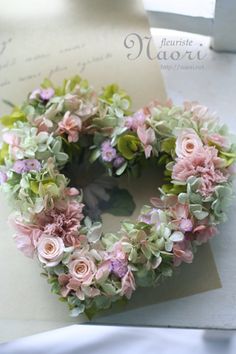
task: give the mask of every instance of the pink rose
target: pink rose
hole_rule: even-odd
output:
[[[187,157],[198,151],[199,148],[203,146],[203,144],[200,138],[193,129],[189,128],[188,128],[181,130],[179,134],[176,141],[176,153],[178,157]]]
[[[80,257],[70,262],[69,267],[69,271],[72,277],[80,282],[81,285],[85,285],[89,286],[92,282],[97,269],[95,264],[92,258],[88,255],[85,256],[81,255]]]
[[[55,266],[60,263],[62,259],[64,250],[64,245],[63,240],[59,237],[53,237],[45,235],[43,235],[39,240],[37,247],[39,261],[43,263],[48,267],[52,267]]]

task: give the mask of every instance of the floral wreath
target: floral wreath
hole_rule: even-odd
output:
[[[14,107],[12,113],[0,119],[4,126],[2,138],[0,175],[1,187],[13,202],[15,211],[11,221],[16,229],[15,241],[18,248],[28,257],[36,256],[51,286],[52,292],[58,294],[61,300],[67,302],[73,317],[85,312],[90,318],[96,313],[111,306],[114,302],[129,299],[138,286],[153,286],[164,278],[172,275],[174,269],[182,262],[191,263],[197,246],[206,242],[217,233],[216,225],[226,220],[225,210],[232,196],[232,183],[236,153],[235,140],[208,110],[195,102],[184,103],[183,107],[178,107],[169,102],[163,105],[155,101],[134,113],[130,110],[131,100],[116,84],[108,85],[98,95],[86,81],[77,76],[65,81],[61,87],[56,87],[47,79],[39,88],[30,93],[21,107]],[[151,198],[149,205],[144,205],[136,222],[124,220],[118,233],[102,233],[101,214],[110,202],[117,206],[130,208],[128,215],[132,213],[133,201],[125,191],[120,190],[121,200],[113,194],[116,178],[126,173],[134,179],[151,161],[163,171],[165,183],[159,190],[159,196]],[[87,184],[92,170],[96,172],[97,180]],[[118,215],[117,208],[112,211]]]

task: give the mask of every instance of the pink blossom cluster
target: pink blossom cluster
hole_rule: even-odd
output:
[[[143,146],[146,159],[147,158],[149,158],[153,149],[153,145],[156,139],[154,130],[150,127],[148,127],[147,121],[149,116],[145,111],[144,109],[138,111],[132,116],[126,117],[125,121],[125,125],[131,130],[136,132],[139,139]]]
[[[157,208],[163,210],[168,210],[168,214],[170,218],[170,222],[173,228],[174,229],[180,231],[184,234],[184,240],[174,243],[173,248],[174,262],[174,266],[179,266],[183,262],[188,263],[192,263],[194,256],[192,245],[192,241],[196,241],[197,244],[200,245],[206,242],[217,234],[217,227],[210,225],[210,221],[208,217],[203,220],[199,221],[190,213],[190,209],[188,204],[179,203],[176,195],[165,196],[164,201],[159,198],[152,198],[151,203]],[[149,223],[148,219],[142,221]]]
[[[84,217],[83,212],[84,205],[72,198],[68,198],[56,201],[53,208],[41,212],[34,217],[34,221],[30,224],[26,224],[24,220],[17,218],[13,220],[13,225],[16,230],[15,241],[17,246],[26,256],[31,257],[36,253],[40,262],[47,267],[54,267],[60,263],[66,254],[66,250],[72,247],[73,251],[70,255],[68,262],[68,272],[60,275],[58,279],[61,286],[61,295],[66,297],[71,291],[75,292],[77,297],[82,301],[87,297],[92,298],[102,293],[96,285],[96,282],[112,274],[116,275],[121,281],[120,295],[130,298],[132,293],[135,289],[135,282],[133,274],[129,268],[127,256],[122,247],[121,243],[116,243],[110,252],[98,248],[95,254],[95,248],[89,244],[87,236],[80,233],[81,223]],[[75,188],[66,190],[66,194],[73,197],[77,194]]]
[[[212,194],[216,185],[220,183],[226,182],[228,178],[228,174],[224,168],[225,162],[223,159],[218,156],[218,150],[213,146],[203,145],[203,142],[193,129],[183,129],[179,134],[176,141],[176,152],[177,158],[173,167],[172,178],[177,181],[186,182],[189,177],[194,176],[201,178],[201,183],[199,191],[203,196],[208,196]],[[221,141],[221,138],[218,134],[217,141]],[[216,138],[216,133],[214,137]]]

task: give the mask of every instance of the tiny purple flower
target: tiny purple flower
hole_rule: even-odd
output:
[[[149,225],[151,224],[151,215],[150,213],[148,214],[143,214],[138,217],[138,221],[145,223]]]
[[[12,169],[13,169],[13,171],[19,174],[22,174],[26,172],[33,171],[38,171],[41,169],[41,165],[39,161],[35,159],[27,159],[25,160],[19,160],[15,162]]]
[[[124,277],[128,270],[127,263],[126,261],[122,261],[117,259],[118,260],[115,260],[111,261],[112,271],[116,276],[120,278]]]
[[[116,157],[117,156],[116,149],[112,147],[110,142],[111,141],[107,140],[103,142],[101,146],[101,152],[103,161],[108,162],[109,162],[113,161]]]
[[[33,90],[29,97],[30,100],[34,100],[40,97],[41,90],[42,89],[38,88],[34,90]]]
[[[40,92],[40,98],[45,101],[48,101],[49,100],[54,96],[55,92],[53,88],[49,88],[45,89],[42,89]]]
[[[25,164],[28,169],[28,171],[39,171],[41,168],[41,163],[36,159],[26,159],[25,162]]]
[[[15,172],[19,174],[20,174],[24,173],[28,171],[27,167],[25,163],[25,160],[17,160],[14,164],[12,168],[14,172]]]
[[[186,232],[191,232],[193,228],[193,224],[191,220],[192,219],[182,219],[180,223],[180,227],[181,231]]]
[[[123,157],[119,156],[117,156],[113,162],[113,166],[116,168],[119,168],[124,162],[125,161]]]
[[[0,172],[0,185],[1,185],[6,182],[8,178],[7,179],[7,174],[5,172],[1,171]]]

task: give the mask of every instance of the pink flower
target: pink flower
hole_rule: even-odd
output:
[[[77,142],[79,138],[79,132],[81,131],[82,127],[82,123],[80,118],[74,114],[72,114],[68,111],[67,111],[64,116],[63,120],[58,123],[58,128],[57,132],[61,135],[61,134],[66,133],[68,136],[68,141],[71,142]]]
[[[54,235],[62,238],[66,246],[75,246],[80,244],[79,235],[80,222],[83,218],[82,210],[84,205],[74,200],[70,201],[64,201],[55,203],[54,209],[47,210],[37,215],[36,219],[36,223],[43,233],[50,235]]]
[[[176,228],[181,230],[183,233],[192,231],[193,225],[192,221],[189,217],[189,207],[187,204],[183,204],[176,202],[176,204],[172,207],[170,207],[170,210],[173,218],[172,222],[176,227]]]
[[[17,234],[14,236],[15,244],[16,242],[16,247],[22,252],[23,252],[24,255],[28,257],[33,258],[34,253],[35,249],[35,247],[33,246],[31,238],[24,234]]]
[[[69,274],[60,274],[58,278],[59,283],[61,287],[61,295],[64,297],[68,296],[71,290],[76,292],[76,296],[82,301],[87,297],[92,298],[96,296],[100,295],[100,290],[91,285],[90,286],[82,285],[80,281],[74,278]]]
[[[176,142],[176,153],[178,157],[187,157],[193,154],[199,150],[199,148],[203,146],[203,144],[200,138],[193,129],[189,128],[188,128],[181,130],[178,135]]]
[[[172,215],[174,219],[179,220],[179,221],[183,219],[187,219],[189,214],[189,206],[187,204],[183,204],[176,202],[176,204],[172,207],[170,207],[170,210]]]
[[[135,292],[136,286],[134,276],[130,269],[126,272],[126,273],[124,277],[122,278],[121,283],[121,294],[122,296],[126,296],[129,300],[131,297],[134,290]]]
[[[17,136],[17,134],[13,132],[5,132],[3,135],[3,141],[9,145],[9,151],[15,159],[19,159],[24,157],[24,154],[21,148],[20,149],[20,144],[21,140],[19,136]]]
[[[16,246],[19,250],[23,252],[25,256],[32,258],[34,254],[36,248],[37,242],[42,233],[41,230],[37,229],[34,225],[30,224],[25,224],[22,220],[18,219],[14,219],[16,220],[11,220],[11,223],[16,230],[16,234],[14,237],[15,243],[16,241]]]
[[[125,118],[125,126],[134,131],[137,131],[138,127],[143,126],[147,118],[147,116],[145,115],[143,110],[140,110],[135,113],[134,114],[133,116],[129,116]]]
[[[205,139],[207,144],[211,143],[210,144],[212,143],[217,146],[223,148],[229,148],[229,141],[228,143],[227,138],[217,133],[212,133],[214,134],[207,135]]]
[[[113,247],[112,250],[111,255],[111,259],[127,260],[125,259],[127,259],[127,255],[124,250],[121,242],[116,242]]]
[[[112,161],[116,158],[117,154],[116,149],[112,147],[112,146],[109,140],[107,140],[103,142],[101,146],[101,154],[103,161],[107,162],[111,162]]]
[[[69,282],[69,281],[71,278],[72,277],[68,274],[61,274],[58,276],[58,280],[60,287],[61,285],[61,294],[63,297],[67,297],[69,293],[72,290],[67,286]]]
[[[0,185],[1,185],[6,182],[8,178],[6,173],[4,171],[0,171]]]
[[[193,230],[195,238],[195,239],[200,246],[203,242],[204,243],[208,242],[208,240],[214,237],[218,232],[217,228],[214,226],[199,225],[201,226],[197,227]]]
[[[70,187],[66,188],[65,189],[65,195],[68,196],[72,196],[70,197],[74,196],[78,196],[80,194],[79,190],[73,187],[69,188]]]
[[[199,124],[212,120],[213,116],[210,115],[207,107],[201,105],[196,101],[192,101],[194,102],[184,102],[184,107],[185,111],[193,113],[191,119]]]
[[[192,263],[193,259],[193,253],[191,248],[191,244],[190,242],[185,240],[186,241],[179,242],[174,244],[173,248],[174,260],[174,266],[178,266],[183,262],[188,263]]]
[[[20,138],[17,136],[18,135],[12,132],[5,132],[3,135],[3,141],[8,144],[14,147],[18,147],[20,143]]]
[[[69,271],[72,278],[78,281],[80,285],[84,285],[88,286],[92,284],[92,282],[94,279],[97,269],[95,264],[94,261],[91,256],[87,255],[82,255],[77,258],[73,260],[69,263]]]
[[[34,126],[35,124],[38,129],[38,132],[48,132],[53,128],[53,124],[51,120],[44,116],[40,116],[36,118],[35,119],[33,122]]]
[[[191,176],[201,177],[201,185],[199,191],[203,196],[207,196],[211,194],[214,190],[214,188],[217,183],[221,183],[227,181],[228,176],[220,170],[224,165],[224,160],[217,156],[218,152],[215,147],[203,146],[205,147],[200,148],[191,155],[187,157],[181,158],[177,158],[176,164],[174,165],[172,173],[172,178],[179,181],[184,182]]]
[[[146,158],[149,158],[151,154],[152,148],[152,144],[154,143],[155,139],[155,134],[154,130],[150,127],[148,129],[144,126],[139,126],[137,129],[137,134],[144,147],[144,150]]]
[[[217,183],[221,183],[226,182],[228,177],[224,175],[223,174],[221,171],[217,170],[213,171],[211,171],[202,175],[201,182],[201,184],[198,191],[204,196],[208,196],[212,194],[214,192],[214,188]]]
[[[55,266],[60,263],[63,257],[64,247],[65,249],[64,244],[61,238],[59,237],[51,237],[46,235],[42,235],[39,240],[38,243],[37,247],[38,257],[41,263],[45,264],[47,267],[51,267]]]

